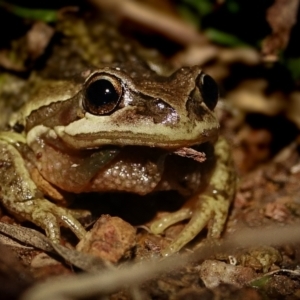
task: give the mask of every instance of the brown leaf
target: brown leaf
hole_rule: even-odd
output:
[[[43,54],[51,39],[54,34],[54,32],[53,28],[46,24],[42,22],[36,22],[28,32],[27,35],[27,46],[29,55],[32,60],[36,60],[38,58]]]
[[[18,241],[42,250],[46,252],[54,253],[55,252],[65,259],[66,261],[79,268],[86,271],[93,272],[101,270],[109,266],[108,262],[104,261],[97,257],[71,249],[69,249],[61,245],[53,243],[45,236],[39,232],[32,229],[27,228],[20,226],[12,225],[0,222],[0,232],[8,236],[12,237]]]
[[[35,230],[27,228],[20,226],[13,225],[0,222],[0,232],[21,242],[27,245],[29,245],[47,252],[53,252],[54,250],[48,238],[39,232]]]
[[[174,154],[184,157],[190,158],[198,162],[203,162],[206,160],[206,156],[204,152],[200,152],[195,150],[191,148],[184,147],[179,149],[175,151],[174,150]]]
[[[272,29],[272,34],[266,38],[263,42],[262,48],[262,52],[266,59],[271,60],[277,59],[278,51],[285,49],[289,41],[290,32],[296,21],[299,3],[299,0],[275,0],[274,4],[268,9],[266,18],[269,24]]]
[[[110,268],[112,267],[109,262],[105,261],[98,257],[85,253],[80,252],[76,250],[70,249],[58,244],[52,244],[58,254],[71,264],[85,271],[90,272],[98,272],[103,270],[106,268]]]

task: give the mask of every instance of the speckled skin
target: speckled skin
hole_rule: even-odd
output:
[[[2,204],[17,217],[31,221],[45,230],[47,235],[55,242],[59,242],[61,225],[68,227],[81,239],[85,235],[85,230],[68,209],[60,207],[47,200],[47,193],[41,189],[31,176],[32,171],[37,169],[40,175],[55,188],[74,193],[115,191],[136,193],[141,195],[164,190],[177,190],[185,197],[194,199],[195,206],[182,209],[152,224],[151,229],[153,233],[158,234],[163,232],[165,228],[181,220],[190,219],[189,223],[178,237],[162,254],[168,255],[179,250],[192,239],[208,224],[209,237],[219,237],[222,231],[227,217],[229,206],[235,192],[235,178],[228,145],[224,139],[217,140],[219,125],[212,110],[213,106],[203,93],[203,80],[205,76],[199,67],[182,68],[170,75],[163,72],[157,73],[157,68],[142,59],[140,53],[131,46],[117,47],[115,43],[111,53],[115,55],[116,49],[123,55],[110,56],[102,62],[97,62],[97,67],[83,70],[79,75],[71,78],[41,80],[30,96],[30,100],[11,120],[12,127],[17,124],[25,127],[22,133],[4,132],[0,133],[0,179],[1,185],[0,196]],[[120,96],[111,110],[99,113],[93,112],[86,92],[94,81],[104,78],[114,84]],[[216,162],[210,171],[202,164],[189,158],[176,156],[173,152],[183,147],[192,147],[197,150],[207,149],[206,154],[209,159],[216,158]],[[202,146],[215,144],[214,150],[210,147]],[[206,180],[210,173],[210,180]]]

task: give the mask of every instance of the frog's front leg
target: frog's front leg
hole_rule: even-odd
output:
[[[216,165],[213,171],[208,187],[201,195],[197,195],[196,206],[192,208],[184,208],[163,218],[152,223],[151,228],[150,228],[153,233],[158,234],[162,233],[167,227],[180,221],[191,218],[189,222],[176,239],[161,253],[166,256],[178,251],[189,242],[208,224],[208,238],[219,238],[222,232],[227,218],[229,207],[234,195],[236,186],[236,177],[230,153],[230,148],[226,140],[220,137],[215,146]]]
[[[45,199],[31,178],[29,172],[26,167],[23,159],[19,152],[13,144],[13,142],[22,142],[22,136],[15,133],[9,133],[5,132],[0,134],[0,200],[7,210],[17,217],[30,221],[45,230],[48,237],[54,242],[59,242],[60,238],[60,223],[69,228],[81,239],[85,234],[85,230],[82,225],[78,222],[68,210],[58,206]]]

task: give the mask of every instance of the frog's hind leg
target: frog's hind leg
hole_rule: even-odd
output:
[[[12,145],[6,136],[2,137],[0,134],[0,200],[7,210],[17,217],[23,219],[28,220],[45,230],[48,237],[54,242],[59,242],[60,236],[60,223],[72,230],[78,238],[82,238],[85,234],[85,230],[81,224],[66,209],[57,206],[46,199],[44,199],[42,193],[40,192],[31,178],[21,155],[14,145]]]
[[[230,148],[226,140],[221,137],[215,145],[216,165],[211,176],[209,184],[206,190],[200,195],[196,196],[196,206],[192,208],[184,208],[174,213],[168,215],[160,220],[155,221],[151,226],[151,231],[156,234],[162,233],[167,227],[180,221],[191,218],[188,223],[176,239],[161,253],[166,256],[178,251],[195,237],[204,227],[208,225],[208,238],[216,238],[220,237],[226,221],[230,204],[234,196],[236,184],[236,178],[230,153]]]

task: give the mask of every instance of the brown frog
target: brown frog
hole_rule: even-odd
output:
[[[162,254],[167,255],[179,250],[199,233],[208,224],[208,237],[219,237],[223,229],[235,188],[235,177],[230,156],[230,150],[226,141],[218,136],[219,124],[213,111],[218,101],[218,89],[214,80],[197,66],[180,68],[169,76],[157,71],[157,67],[133,52],[132,47],[126,48],[127,56],[116,54],[93,67],[86,68],[78,75],[63,79],[41,79],[31,94],[30,99],[11,119],[11,128],[18,128],[19,132],[7,131],[0,133],[0,177],[1,185],[0,196],[2,204],[14,215],[30,221],[43,228],[52,241],[59,242],[61,224],[69,228],[81,239],[85,234],[85,230],[69,209],[56,205],[45,198],[44,192],[37,184],[33,172],[38,170],[39,175],[55,189],[73,193],[100,192],[128,192],[143,195],[154,192],[170,190],[176,190],[185,197],[193,200],[194,205],[180,210],[154,222],[151,227],[151,231],[156,234],[162,233],[167,227],[184,219],[190,219],[184,229]],[[204,145],[209,145],[206,155],[215,158],[215,164],[209,172],[204,174],[202,163],[187,157],[179,157],[176,153],[183,148],[198,150]]]

